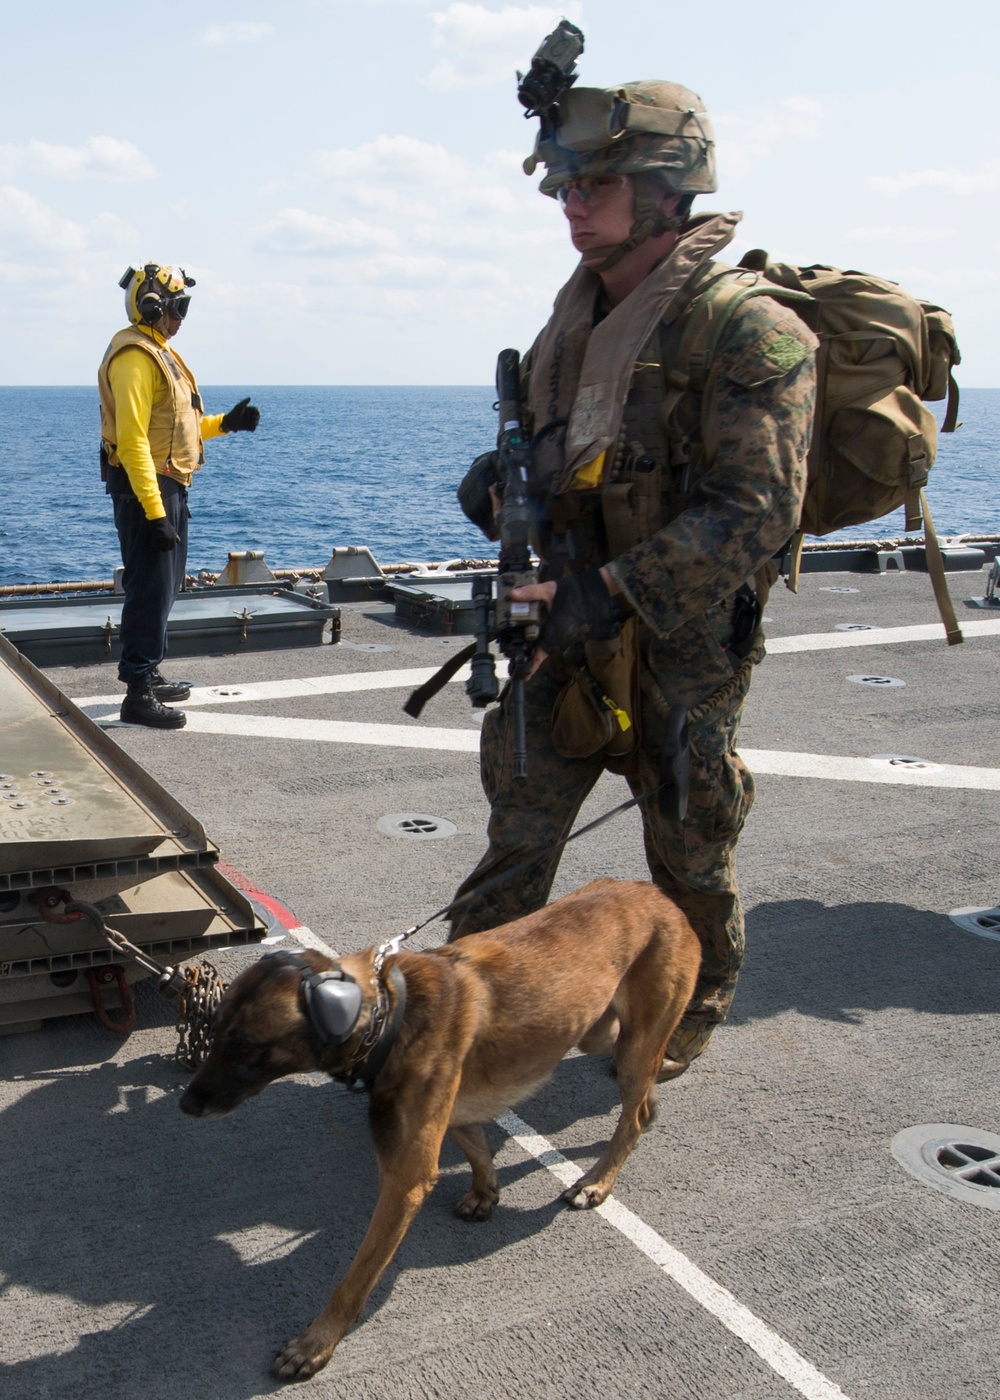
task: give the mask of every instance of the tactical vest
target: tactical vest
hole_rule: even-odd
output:
[[[689,309],[703,288],[728,266],[709,260],[691,278],[668,320],[660,323],[636,355],[617,439],[608,450],[600,470],[600,481],[588,485],[586,471],[580,472],[568,491],[543,493],[538,500],[537,552],[547,565],[542,577],[552,578],[595,564],[605,564],[656,533],[689,506],[696,482],[713,461],[715,445],[702,421],[703,396],[708,383],[707,367],[695,366],[683,377],[674,370]]]
[[[109,465],[122,466],[118,453],[114,398],[108,372],[112,359],[126,347],[137,346],[153,358],[161,371],[169,393],[154,401],[147,431],[151,455],[157,473],[174,478],[186,487],[190,483],[193,473],[203,465],[203,448],[201,434],[202,402],[194,376],[177,353],[134,326],[120,331],[112,338],[98,371],[103,449]]]

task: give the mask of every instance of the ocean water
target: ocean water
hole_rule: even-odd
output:
[[[263,414],[257,434],[237,434],[206,444],[206,464],[193,485],[189,572],[222,570],[230,550],[263,550],[271,567],[322,567],[334,546],[367,545],[380,563],[487,557],[493,549],[462,515],[455,498],[455,487],[472,457],[494,445],[496,428],[493,387],[237,387],[204,387],[208,411],[224,411],[249,391]],[[119,559],[110,503],[98,476],[99,411],[96,387],[0,388],[0,476],[4,498],[0,522],[0,584],[110,578]],[[962,393],[962,429],[942,438],[927,494],[939,534],[1000,533],[1000,389],[968,389]],[[872,525],[857,527],[833,538],[883,538],[903,534],[903,511]]]

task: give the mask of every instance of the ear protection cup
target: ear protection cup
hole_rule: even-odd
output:
[[[294,966],[301,974],[306,1014],[314,1030],[325,1045],[339,1045],[345,1043],[353,1032],[360,1015],[363,1000],[360,985],[339,968],[316,973],[303,958],[290,950],[277,950],[264,956],[268,959]]]
[[[362,994],[358,983],[338,969],[314,974],[304,980],[303,987],[306,1009],[313,1028],[325,1044],[341,1045],[349,1039],[357,1023],[362,1005]]]
[[[160,321],[164,308],[161,297],[156,292],[146,292],[137,300],[137,308],[144,323],[152,326]]]

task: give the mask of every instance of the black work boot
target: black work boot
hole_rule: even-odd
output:
[[[172,729],[183,727],[186,723],[186,715],[181,711],[166,707],[157,697],[147,680],[129,685],[127,693],[120,710],[120,718],[122,722],[159,728]]]
[[[179,702],[189,698],[191,689],[191,681],[184,679],[169,680],[163,676],[157,668],[147,676],[147,682],[156,698],[163,702]]]

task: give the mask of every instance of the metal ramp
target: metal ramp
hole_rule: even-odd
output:
[[[199,822],[141,768],[5,638],[0,635],[0,1032],[35,1027],[45,1018],[95,1009],[96,997],[126,995],[126,984],[148,975],[98,938],[86,923],[66,922],[62,909],[71,899],[93,905],[135,944],[174,964],[213,948],[255,943],[265,936],[268,924],[253,904],[215,869],[219,853]],[[114,977],[98,992],[93,969],[123,966],[124,978]]]

